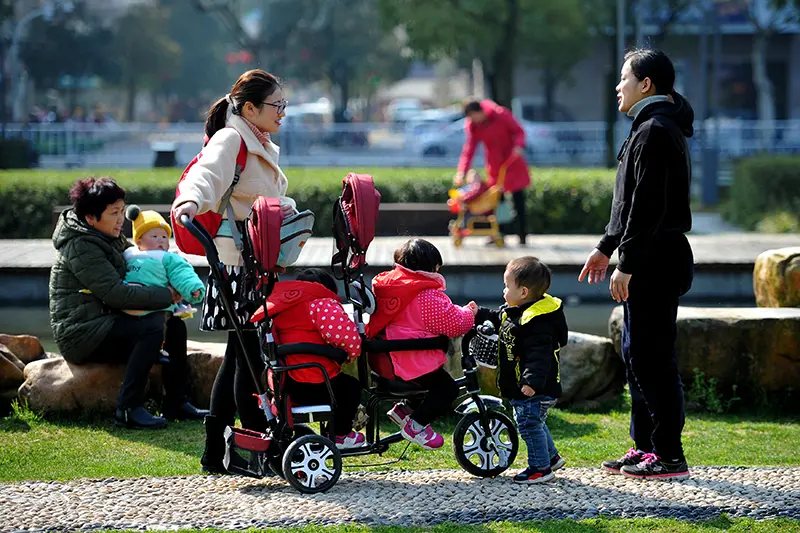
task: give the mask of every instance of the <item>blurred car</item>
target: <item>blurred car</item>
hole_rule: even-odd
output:
[[[464,117],[462,110],[452,109],[433,109],[423,111],[406,122],[405,131],[406,140],[413,140],[424,134],[441,130],[450,124]]]
[[[390,121],[397,123],[405,123],[421,113],[423,110],[423,106],[420,100],[412,98],[402,98],[391,101],[387,109],[388,117]]]
[[[437,131],[422,134],[414,149],[416,154],[423,157],[432,158],[456,157],[461,153],[466,137],[464,126],[466,118],[462,118]],[[548,154],[558,151],[558,139],[555,130],[547,124],[521,121],[521,126],[525,132],[526,140],[525,152],[529,163],[537,160],[540,154]]]

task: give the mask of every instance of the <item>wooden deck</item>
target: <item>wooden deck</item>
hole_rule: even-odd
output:
[[[531,235],[527,247],[520,247],[515,237],[509,235],[505,249],[484,245],[484,237],[467,238],[462,247],[456,248],[448,237],[432,237],[428,238],[441,252],[447,270],[460,269],[502,268],[511,260],[522,255],[535,255],[554,269],[569,270],[582,267],[587,255],[598,242],[600,236],[582,235]],[[732,267],[747,268],[753,265],[757,256],[766,250],[800,245],[800,235],[731,233],[710,235],[693,235],[689,237],[695,256],[697,268]],[[36,269],[49,269],[56,255],[50,239],[28,240],[0,240],[0,271]],[[335,249],[334,240],[329,238],[312,238],[307,244],[296,267],[328,266]],[[392,265],[393,253],[408,237],[377,237],[370,246],[367,258],[370,265],[375,268],[386,268]],[[198,267],[208,266],[204,257],[187,256],[191,263]]]

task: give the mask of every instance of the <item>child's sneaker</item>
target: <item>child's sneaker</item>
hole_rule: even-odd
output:
[[[405,439],[418,444],[424,448],[429,449],[437,449],[443,446],[444,442],[444,438],[433,430],[430,425],[425,426],[422,430],[416,432],[413,428],[413,420],[408,416],[400,432]]]
[[[551,458],[550,463],[550,469],[554,472],[564,467],[566,461],[558,454],[557,454]]]
[[[339,449],[358,448],[362,447],[366,445],[366,437],[360,432],[351,431],[348,435],[335,437],[335,444]]]
[[[525,484],[533,484],[546,482],[552,480],[555,476],[551,468],[549,467],[543,470],[534,469],[529,467],[512,478],[514,482]]]
[[[641,462],[636,465],[630,465],[622,467],[621,471],[623,475],[630,477],[642,479],[659,479],[663,480],[670,479],[675,480],[686,479],[690,477],[688,466],[684,459],[679,459],[672,461],[665,460],[652,453],[644,454]]]
[[[610,460],[602,462],[602,468],[607,471],[616,474],[620,474],[623,466],[632,466],[636,465],[642,461],[645,453],[631,447],[626,454],[619,459],[615,460]]]
[[[387,415],[391,420],[402,428],[405,424],[408,417],[410,416],[411,412],[408,408],[404,403],[396,403],[387,413]]]

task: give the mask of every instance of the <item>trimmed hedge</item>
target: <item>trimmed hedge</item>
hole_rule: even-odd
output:
[[[774,221],[783,218],[787,215],[796,217],[800,210],[800,156],[759,155],[738,161],[734,169],[733,179],[729,193],[729,200],[724,211],[725,218],[748,230],[776,228]],[[784,222],[781,226],[791,231],[793,224]]]
[[[601,234],[608,220],[613,196],[614,175],[612,171],[593,169],[533,169],[534,185],[527,198],[530,231],[542,234]],[[0,171],[0,238],[46,238],[52,234],[52,206],[68,204],[67,193],[74,180],[87,175],[87,171],[37,171]],[[352,170],[373,175],[383,203],[406,202],[446,202],[448,189],[452,186],[452,170],[417,168],[372,168]],[[285,169],[290,182],[288,194],[295,199],[299,207],[311,209],[317,215],[316,236],[330,235],[332,220],[332,204],[341,191],[341,181],[349,170],[341,168],[289,168]],[[143,204],[170,204],[174,198],[174,188],[180,174],[178,169],[92,171],[93,176],[111,175],[126,189],[128,201]]]

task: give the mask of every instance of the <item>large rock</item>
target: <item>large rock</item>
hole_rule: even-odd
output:
[[[76,365],[68,362],[59,356],[32,362],[25,366],[24,376],[25,380],[18,390],[19,399],[27,401],[31,409],[47,413],[58,412],[79,412],[94,411],[111,412],[115,406],[116,398],[123,379],[125,368],[125,364],[103,364],[95,363]],[[159,396],[161,388],[160,383],[160,366],[156,364],[150,372],[147,396]]]
[[[0,390],[4,390],[17,387],[24,381],[23,376],[24,364],[4,345],[0,344]]]
[[[189,400],[196,406],[200,408],[209,408],[211,391],[216,376],[223,360],[226,347],[226,343],[210,343],[189,341],[187,345],[189,373],[188,380],[188,392]]]
[[[729,394],[733,385],[737,385],[737,394],[744,400],[762,399],[766,394],[800,390],[800,309],[788,308],[707,308],[679,307],[677,324],[678,332],[677,345],[679,370],[687,389],[694,380],[694,368],[700,369],[708,378],[717,378],[720,392]],[[622,308],[617,306],[611,314],[609,329],[619,351],[622,319]]]
[[[20,360],[25,364],[46,357],[45,351],[37,337],[29,335],[14,335],[0,334],[0,344],[4,345]]]
[[[560,405],[583,403],[605,397],[611,393],[621,392],[624,384],[624,367],[614,348],[612,341],[607,338],[575,332],[570,332],[568,344],[560,351],[560,361],[562,385],[562,396],[559,400]],[[500,395],[496,383],[496,370],[479,365],[478,374],[482,393]]]
[[[800,307],[800,247],[786,248],[766,251],[759,255],[755,263],[753,281],[757,307]]]

